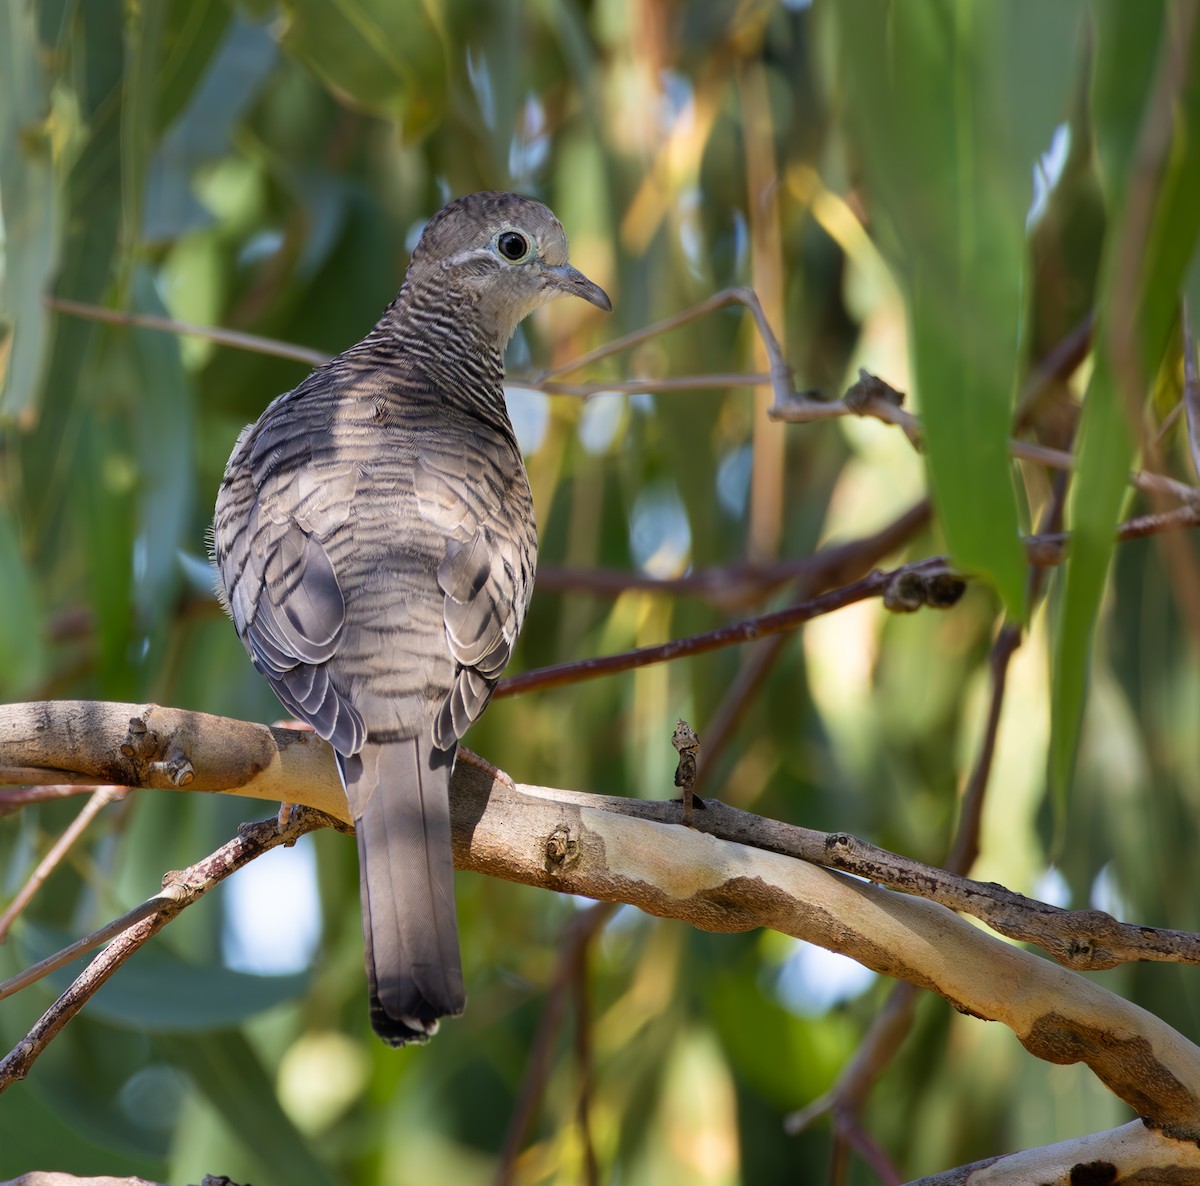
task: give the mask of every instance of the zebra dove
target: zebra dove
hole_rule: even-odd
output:
[[[561,224],[544,204],[510,193],[477,193],[450,202],[425,226],[398,294],[369,335],[274,401],[236,443],[218,495],[212,536],[222,599],[252,660],[286,708],[332,744],[356,827],[371,1023],[381,1038],[394,1046],[430,1038],[442,1016],[459,1015],[465,1004],[455,911],[448,790],[458,740],[484,709],[517,640],[533,586],[537,528],[526,473],[503,397],[503,350],[519,322],[541,304],[568,293],[610,311],[608,295],[567,262],[567,240]]]

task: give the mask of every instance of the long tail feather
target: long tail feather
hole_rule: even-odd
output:
[[[430,740],[415,739],[385,744],[366,743],[359,753],[339,760],[357,832],[366,966],[369,982],[371,1023],[380,1037],[394,1045],[425,1041],[437,1031],[439,1017],[460,1015],[466,1005],[456,924],[448,792],[455,752],[436,749]]]

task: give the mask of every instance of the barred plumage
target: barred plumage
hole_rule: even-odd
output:
[[[332,742],[358,833],[365,944],[373,1026],[393,1045],[430,1037],[442,1016],[459,1014],[465,1004],[454,907],[448,793],[457,741],[486,706],[520,632],[535,577],[536,529],[530,490],[503,398],[503,349],[516,326],[533,308],[559,295],[574,294],[608,310],[608,296],[567,263],[566,235],[547,207],[518,195],[483,193],[452,201],[429,221],[399,293],[368,336],[275,401],[237,441],[218,496],[212,537],[223,599],[255,666],[290,711]]]

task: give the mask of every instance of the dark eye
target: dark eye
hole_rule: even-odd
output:
[[[509,261],[517,261],[525,257],[529,250],[529,243],[525,236],[515,231],[506,231],[501,234],[497,241],[497,247],[501,255]]]

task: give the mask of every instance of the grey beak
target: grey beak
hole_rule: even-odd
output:
[[[568,263],[559,265],[546,267],[544,271],[549,284],[566,294],[578,296],[606,312],[612,312],[611,300],[603,289],[588,279],[579,271]]]

